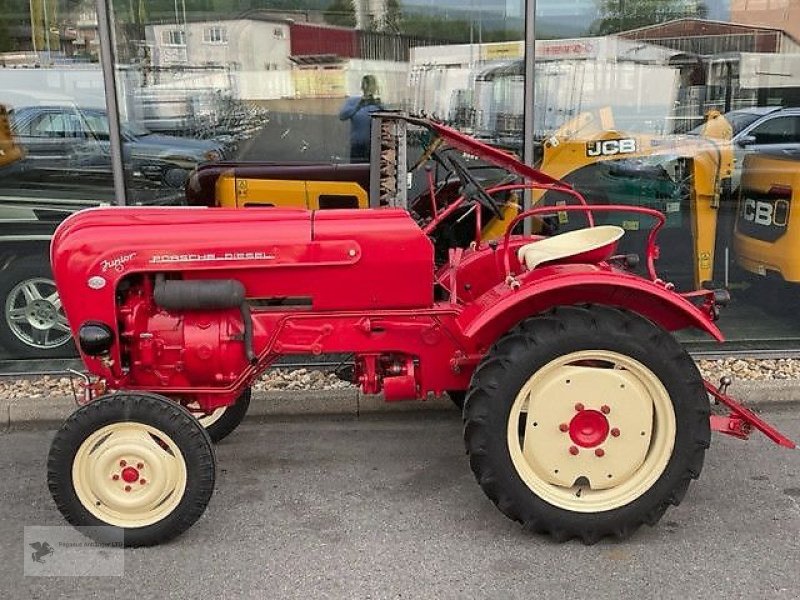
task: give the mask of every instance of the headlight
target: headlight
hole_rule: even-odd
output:
[[[210,161],[217,161],[222,159],[222,153],[218,150],[208,150],[204,155],[205,160]]]

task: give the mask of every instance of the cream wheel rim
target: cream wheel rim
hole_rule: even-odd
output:
[[[193,403],[186,406],[190,412],[199,422],[203,427],[207,429],[222,418],[229,406],[223,406],[216,409],[209,413],[204,412],[197,403]]]
[[[669,394],[657,376],[639,361],[619,353],[603,350],[590,350],[571,353],[551,361],[532,375],[518,392],[510,411],[507,430],[508,447],[513,464],[524,483],[541,499],[556,507],[575,512],[590,513],[612,510],[629,504],[647,492],[662,475],[673,453],[676,434],[675,413]]]
[[[159,429],[139,422],[121,422],[105,426],[91,434],[80,446],[73,461],[72,472],[73,484],[80,503],[94,516],[110,525],[127,528],[143,527],[157,523],[172,513],[183,498],[187,482],[186,462],[179,448],[171,438]]]

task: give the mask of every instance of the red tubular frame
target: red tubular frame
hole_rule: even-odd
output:
[[[522,220],[535,215],[562,212],[583,212],[589,214],[596,211],[611,212],[634,212],[653,217],[657,222],[648,235],[646,251],[648,274],[653,281],[659,280],[655,268],[655,261],[658,257],[658,248],[655,241],[659,231],[666,221],[666,217],[660,212],[653,209],[623,205],[602,205],[592,206],[586,205],[576,206],[553,206],[537,207],[523,212],[516,216],[507,227],[504,237],[503,260],[506,277],[512,275],[509,254],[509,241],[513,228]],[[593,220],[590,220],[590,226],[594,226]]]

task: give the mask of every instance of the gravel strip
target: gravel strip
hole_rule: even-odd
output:
[[[724,375],[731,376],[734,380],[755,381],[786,380],[800,380],[800,359],[758,359],[727,358],[716,360],[699,360],[698,365],[703,376],[715,383]],[[352,384],[339,380],[333,373],[317,370],[301,368],[292,370],[282,369],[269,370],[254,386],[255,391],[327,390],[335,390],[353,388]],[[41,398],[49,396],[71,396],[70,380],[66,377],[50,376],[44,376],[35,378],[11,379],[0,379],[0,400],[12,400],[18,398]]]
[[[352,388],[352,385],[339,379],[333,373],[302,368],[293,370],[279,369],[270,370],[253,386],[255,391],[334,390]],[[27,398],[41,398],[49,396],[71,396],[72,392],[69,378],[61,376],[50,376],[46,375],[41,377],[13,379],[9,378],[0,378],[0,400],[10,400],[22,397]],[[77,378],[75,385],[77,390]]]
[[[718,382],[722,376],[731,376],[733,380],[754,381],[794,380],[800,379],[800,359],[758,359],[727,358],[715,360],[698,360],[697,364],[703,376],[713,382]]]

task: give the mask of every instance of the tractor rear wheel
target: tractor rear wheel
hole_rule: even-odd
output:
[[[169,399],[153,394],[135,392],[110,394],[80,408],[68,418],[53,439],[48,459],[48,486],[56,505],[67,521],[76,526],[89,526],[85,533],[101,541],[118,541],[120,532],[126,546],[147,546],[161,543],[177,536],[190,527],[203,513],[212,495],[215,481],[215,458],[212,443],[205,430],[187,410]]]
[[[209,414],[204,413],[196,404],[187,406],[188,410],[192,413],[205,428],[211,438],[212,442],[217,443],[228,436],[240,425],[247,413],[251,399],[251,388],[246,388],[233,405],[218,408]]]
[[[692,479],[699,477],[710,438],[709,403],[697,368],[686,352],[670,334],[637,314],[602,306],[560,307],[544,315],[527,319],[497,342],[474,373],[464,410],[465,439],[471,467],[483,490],[504,514],[533,531],[547,534],[560,541],[576,537],[591,544],[606,536],[627,537],[643,523],[654,525],[670,505],[679,505]]]

